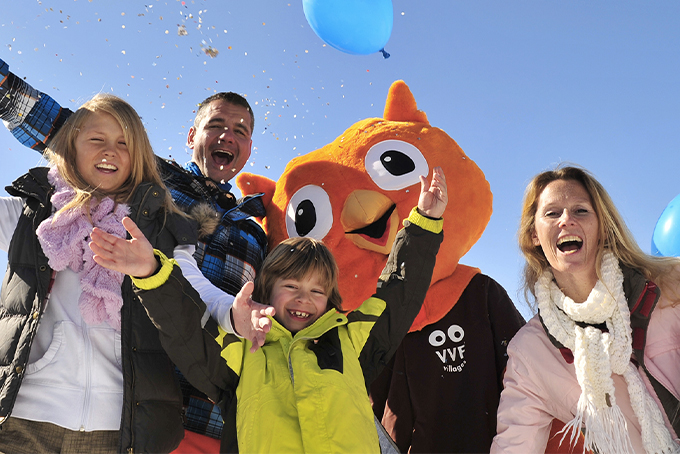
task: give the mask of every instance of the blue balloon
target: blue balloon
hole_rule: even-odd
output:
[[[364,55],[381,51],[386,59],[389,55],[384,52],[384,47],[391,35],[393,24],[393,8],[391,0],[303,0],[303,8],[306,19],[316,34],[329,45],[346,53]]]
[[[680,194],[672,200],[664,210],[658,220],[652,238],[651,251],[653,255],[660,256],[680,256]]]

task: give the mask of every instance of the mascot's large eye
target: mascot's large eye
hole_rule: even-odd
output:
[[[400,140],[387,140],[376,144],[369,149],[365,159],[366,170],[376,184],[383,190],[398,190],[419,183],[419,175],[429,175],[429,167],[426,160],[418,148],[411,144]]]
[[[286,215],[286,227],[289,238],[300,237],[310,237],[315,239],[322,240],[329,231],[333,223],[332,209],[329,197],[325,190],[318,186],[314,185],[307,185],[298,190],[292,197],[289,202]]]

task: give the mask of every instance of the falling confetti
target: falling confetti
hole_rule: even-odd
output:
[[[178,31],[177,32],[178,36],[184,36],[188,35],[188,32],[185,25],[184,24],[180,24],[178,27]]]
[[[204,46],[202,43],[201,47],[204,53],[212,58],[215,58],[219,54],[218,50],[211,46]]]

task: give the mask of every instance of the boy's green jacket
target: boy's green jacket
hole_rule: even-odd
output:
[[[154,278],[136,281],[138,295],[161,334],[161,340],[171,358],[193,385],[220,404],[225,422],[221,452],[328,452],[380,452],[378,437],[366,388],[394,353],[419,311],[429,286],[437,252],[442,239],[441,222],[422,217],[414,210],[397,237],[386,266],[379,280],[376,293],[356,310],[346,315],[330,310],[310,326],[292,336],[288,330],[274,320],[264,346],[254,353],[249,353],[250,343],[216,329],[212,320],[200,329],[205,307],[197,294],[182,276],[179,267],[164,266],[154,284],[148,285]]]

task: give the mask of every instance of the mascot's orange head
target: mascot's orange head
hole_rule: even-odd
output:
[[[324,241],[336,257],[340,271],[339,283],[345,309],[354,309],[375,291],[376,281],[384,265],[401,222],[417,204],[420,190],[419,174],[431,178],[431,168],[442,166],[447,180],[449,201],[444,217],[444,242],[441,246],[432,280],[432,284],[453,274],[460,259],[480,237],[490,218],[492,210],[492,197],[489,186],[481,170],[445,132],[430,125],[424,112],[418,110],[413,96],[404,81],[397,81],[390,87],[383,118],[372,118],[357,122],[331,143],[322,148],[292,160],[276,183],[269,179],[244,172],[238,176],[236,182],[243,195],[265,192],[266,217],[263,224],[272,247],[288,237],[310,236]]]

